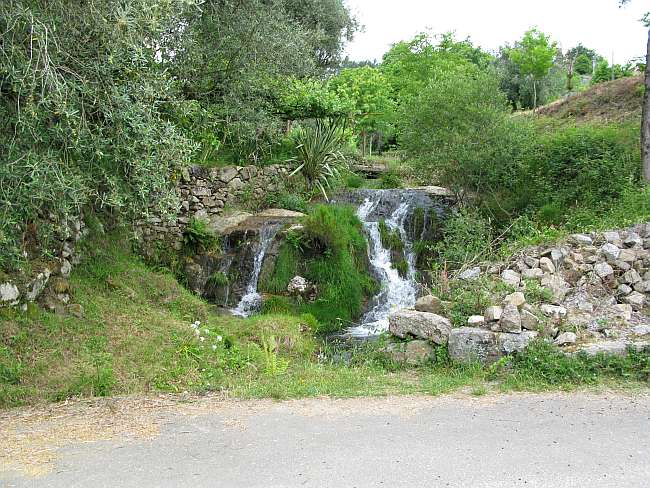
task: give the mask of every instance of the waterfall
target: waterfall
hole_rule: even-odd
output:
[[[357,214],[363,225],[369,239],[369,260],[372,268],[381,283],[381,290],[373,299],[371,308],[363,317],[360,325],[348,329],[347,333],[354,337],[365,337],[378,334],[388,329],[388,317],[391,312],[396,310],[413,307],[415,303],[417,290],[415,262],[416,258],[413,249],[413,244],[405,229],[405,223],[411,212],[412,203],[407,192],[400,192],[399,204],[393,209],[385,223],[392,231],[398,231],[401,239],[404,244],[404,256],[408,265],[407,277],[402,277],[394,267],[391,258],[391,251],[382,245],[378,221],[372,219],[372,215],[387,197],[394,196],[396,192],[390,192],[379,190],[371,193],[359,207]]]
[[[259,309],[261,305],[262,299],[261,295],[257,291],[258,282],[265,256],[268,249],[278,231],[282,225],[264,225],[259,232],[259,241],[255,253],[253,265],[253,269],[244,294],[236,307],[230,311],[235,315],[244,317],[248,317]]]

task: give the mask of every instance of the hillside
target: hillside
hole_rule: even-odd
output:
[[[576,122],[614,122],[635,121],[640,120],[643,94],[643,76],[634,76],[595,85],[582,92],[568,98],[564,98],[542,107],[538,111],[540,115],[563,119],[575,118]]]

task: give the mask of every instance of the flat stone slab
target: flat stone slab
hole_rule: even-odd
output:
[[[389,315],[389,331],[394,335],[401,338],[405,338],[411,335],[421,339],[429,340],[437,344],[442,345],[447,343],[451,329],[451,322],[446,318],[434,313],[416,311],[414,310],[400,310]]]

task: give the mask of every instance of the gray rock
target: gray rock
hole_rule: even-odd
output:
[[[630,270],[624,273],[622,277],[622,281],[627,284],[633,285],[643,280],[637,271],[633,269],[630,269]]]
[[[69,277],[72,269],[71,263],[66,259],[61,260],[60,273],[63,277]]]
[[[538,268],[539,266],[540,260],[537,258],[530,256],[526,256],[524,259],[525,264],[530,268]]]
[[[621,249],[614,244],[608,242],[608,243],[604,244],[600,249],[601,254],[609,261],[614,261],[618,259],[621,253]]]
[[[632,306],[633,310],[640,310],[644,307],[646,300],[644,294],[639,292],[635,291],[628,295],[622,298],[622,301]]]
[[[502,281],[514,287],[518,287],[521,281],[521,276],[516,272],[510,269],[506,269],[500,274]]]
[[[466,281],[470,281],[475,280],[480,277],[481,271],[480,267],[477,266],[472,268],[468,269],[465,270],[458,275],[458,279]]]
[[[575,344],[577,340],[577,337],[575,333],[571,332],[566,332],[562,333],[555,339],[554,344],[561,346]]]
[[[627,237],[624,239],[623,243],[626,247],[630,248],[637,247],[637,246],[642,247],[643,245],[643,238],[638,234],[634,232],[629,232]]]
[[[589,356],[595,356],[599,354],[622,356],[626,356],[628,353],[628,343],[621,341],[610,341],[606,342],[601,342],[585,346],[578,349],[577,353],[583,353]]]
[[[504,308],[501,318],[499,322],[500,329],[505,332],[520,333],[522,329],[521,316],[517,307],[511,304],[507,304]]]
[[[553,302],[556,304],[560,304],[564,299],[570,288],[569,284],[559,275],[545,275],[541,282],[541,285],[546,288],[550,291],[553,297]]]
[[[632,249],[622,249],[619,255],[619,256],[618,260],[629,264],[634,263],[635,260],[636,262],[637,257],[637,253]]]
[[[594,270],[598,276],[602,279],[608,278],[609,277],[613,275],[614,271],[612,267],[609,264],[602,262],[600,263],[599,263],[594,266]]]
[[[646,280],[648,281],[643,281],[639,282],[634,285],[634,289],[638,292],[643,293],[650,293],[650,280]]]
[[[528,346],[530,342],[538,336],[538,333],[534,331],[524,331],[519,334],[503,333],[497,335],[497,343],[500,353],[504,355],[510,355],[514,353],[523,352]]]
[[[308,281],[308,280],[301,276],[294,276],[290,281],[287,286],[287,292],[291,295],[304,296],[312,292],[314,288],[313,284]]]
[[[646,335],[650,335],[650,325],[639,325],[634,327],[633,328],[632,330],[635,335],[642,335],[640,336]]]
[[[471,361],[475,360],[485,364],[494,362],[500,358],[501,356],[497,342],[497,334],[487,330],[470,327],[460,327],[452,330],[449,338],[448,351],[451,358],[458,361]]]
[[[15,303],[18,299],[20,295],[18,288],[13,284],[9,282],[4,283],[0,284],[0,305],[5,304],[11,304]]]
[[[611,308],[615,316],[627,321],[631,320],[633,311],[633,307],[629,304],[616,304]]]
[[[541,270],[545,273],[553,274],[556,270],[556,268],[552,260],[547,257],[542,257],[540,260],[539,266]]]
[[[630,294],[633,290],[631,287],[626,284],[621,284],[617,289],[617,293],[622,296],[625,296]]]
[[[567,315],[567,310],[565,307],[561,306],[546,304],[540,306],[541,312],[545,315],[552,318],[557,321],[564,319]]]
[[[423,339],[427,339],[441,345],[447,343],[451,329],[451,322],[446,318],[436,314],[427,312],[421,312],[413,310],[400,310],[389,315],[389,331],[398,337],[404,338],[410,335]]]
[[[544,272],[539,268],[530,268],[532,269],[527,269],[522,272],[522,278],[527,279],[541,280],[544,275]]]
[[[25,294],[26,301],[34,301],[42,293],[46,286],[49,280],[51,274],[49,269],[47,269],[43,272],[39,273],[35,279],[31,283],[28,288]]]
[[[523,306],[526,302],[525,294],[521,292],[515,292],[506,296],[503,303],[513,305],[519,308]]]
[[[485,324],[485,320],[484,316],[480,315],[473,315],[469,317],[467,322],[469,327],[470,326],[480,326],[484,324]]]
[[[484,315],[486,321],[491,322],[495,322],[499,321],[501,317],[503,312],[503,308],[499,306],[490,306],[485,310]]]
[[[537,317],[531,312],[527,310],[523,310],[520,312],[521,318],[521,322],[522,328],[529,330],[536,330],[539,326],[539,321]]]
[[[572,234],[569,238],[570,241],[575,244],[580,245],[591,245],[593,244],[593,240],[589,235],[585,234]]]
[[[603,236],[608,243],[612,243],[616,244],[620,242],[621,243],[622,243],[621,238],[619,232],[615,231],[608,231],[603,233]]]
[[[234,167],[225,167],[221,169],[220,170],[218,175],[219,181],[220,179],[223,183],[227,183],[229,182],[238,175],[238,170]]]
[[[420,340],[414,340],[404,343],[390,343],[384,350],[393,361],[400,363],[405,363],[414,367],[435,359],[435,349],[428,341]]]
[[[427,295],[417,299],[415,306],[415,310],[417,311],[433,313],[439,313],[442,309],[442,301],[437,297],[433,295]]]
[[[478,361],[484,364],[493,363],[503,356],[523,351],[538,334],[534,332],[526,331],[519,334],[505,333],[497,333],[487,330],[469,327],[463,327],[452,330],[449,340],[449,353],[451,358],[458,361]]]

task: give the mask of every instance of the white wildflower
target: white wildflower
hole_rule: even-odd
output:
[[[216,338],[217,341],[220,342],[223,340],[222,336],[218,335]]]
[[[215,351],[216,351],[217,347],[216,345],[212,345],[212,350]]]
[[[201,342],[205,341],[205,337],[201,337],[199,338]]]

